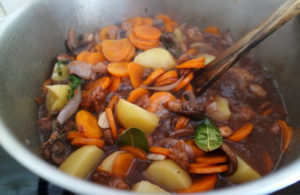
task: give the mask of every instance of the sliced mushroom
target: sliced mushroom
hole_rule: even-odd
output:
[[[222,175],[227,176],[232,175],[236,170],[238,166],[238,163],[237,158],[235,152],[233,152],[231,148],[225,143],[223,142],[221,146],[221,150],[223,150],[225,152],[229,159],[229,166],[227,171],[222,174]]]

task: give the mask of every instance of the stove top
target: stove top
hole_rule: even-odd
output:
[[[0,147],[0,194],[31,195],[37,194],[42,195],[71,195],[74,193],[69,192],[58,187],[40,178],[29,171],[23,167],[12,158]],[[273,193],[276,194],[300,194],[300,182],[299,182],[291,186],[280,191]]]

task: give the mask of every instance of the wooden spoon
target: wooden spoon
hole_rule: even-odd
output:
[[[210,63],[203,69],[201,69],[195,72],[195,76],[193,81],[193,85],[197,94],[201,94],[215,82],[223,74],[244,54],[256,46],[267,37],[278,29],[294,17],[300,13],[300,0],[288,0],[284,3],[274,12],[261,23],[253,29],[247,34],[237,42],[223,52],[214,60]]]

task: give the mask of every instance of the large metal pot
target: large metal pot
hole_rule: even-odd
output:
[[[72,191],[88,194],[129,194],[123,191],[119,191],[68,176],[48,164],[35,154],[35,150],[39,144],[39,140],[35,122],[37,118],[37,107],[34,101],[34,97],[40,94],[43,81],[49,76],[55,56],[65,50],[64,41],[68,27],[72,26],[80,32],[93,32],[111,23],[117,23],[126,18],[137,15],[152,16],[157,13],[166,13],[180,22],[185,22],[202,27],[209,25],[216,25],[222,29],[230,28],[235,39],[239,38],[263,19],[284,1],[282,0],[263,1],[259,0],[140,0],[67,0],[63,1],[57,0],[46,0],[42,1],[30,1],[3,21],[0,27],[0,141],[5,150],[28,169],[55,184]],[[299,136],[300,124],[300,68],[299,64],[300,58],[300,18],[298,17],[274,34],[254,50],[253,54],[272,72],[278,83],[286,102],[290,118],[290,123],[294,128],[294,135],[291,148],[282,159],[279,170],[257,181],[210,192],[214,194],[269,193],[292,184],[300,179],[300,161],[299,156],[300,140]]]

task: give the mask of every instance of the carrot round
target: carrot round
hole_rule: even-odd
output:
[[[89,112],[84,110],[82,110],[78,112],[75,117],[76,125],[79,132],[83,135],[88,138],[98,138],[102,137],[103,134],[101,129],[98,125],[98,123],[96,117]]]
[[[113,138],[117,138],[117,130],[116,125],[112,111],[112,109],[110,108],[106,108],[105,110],[108,121],[111,129]]]
[[[153,19],[148,17],[144,17],[143,19],[142,17],[142,25],[148,26],[152,26],[153,22]]]
[[[176,130],[184,128],[187,126],[190,120],[189,118],[182,116],[181,115],[177,122],[174,129]]]
[[[194,91],[193,86],[189,83],[186,88],[185,91]]]
[[[175,70],[171,70],[167,72],[166,72],[158,77],[155,82],[155,86],[162,86],[170,84],[176,82],[178,79],[178,75],[176,71]]]
[[[112,77],[111,81],[112,79],[111,85],[110,85],[108,90],[110,91],[108,92],[116,92],[118,90],[121,83],[121,78],[119,77]]]
[[[170,152],[169,153],[169,149],[161,147],[150,147],[149,150],[149,152],[157,154],[161,154],[165,156],[169,156]]]
[[[128,19],[123,23],[128,23],[132,26],[131,27],[130,29],[134,28],[134,27],[142,25],[142,18],[140,17],[133,17]]]
[[[90,52],[88,52],[84,51],[80,53],[76,58],[77,61],[83,61],[87,62],[90,54]]]
[[[132,45],[129,40],[125,38],[126,39],[114,40],[107,40],[102,41],[102,51],[106,59],[107,59],[111,62],[119,62],[123,61],[127,58],[129,53],[133,46]]]
[[[181,68],[203,68],[205,65],[205,58],[203,57],[199,58],[198,58],[187,61],[181,64],[176,66],[176,68],[180,69]]]
[[[228,161],[228,157],[225,155],[212,155],[210,156],[206,156],[196,157],[195,160],[198,164],[199,163],[212,164],[216,164],[223,163]]]
[[[142,78],[144,71],[144,69],[138,64],[134,62],[132,62],[128,64],[128,72],[133,88],[137,88],[138,87],[142,84],[143,80]]]
[[[118,101],[119,100],[119,96],[118,95],[114,95],[110,100],[107,107],[112,109],[113,110],[115,105]]]
[[[80,137],[76,137],[71,141],[71,145],[76,146],[93,145],[94,145],[100,148],[103,148],[105,144],[103,140],[95,138],[88,138]]]
[[[135,51],[136,51],[135,47],[131,47],[131,48],[127,56],[124,61],[127,61],[128,62],[132,60],[135,55]]]
[[[89,56],[87,62],[93,65],[95,65],[99,63],[100,62],[104,62],[105,60],[105,58],[103,54],[99,52],[91,52]]]
[[[220,33],[219,29],[218,28],[214,26],[209,26],[211,27],[206,27],[204,30],[204,32],[211,34],[219,35]]]
[[[84,137],[80,132],[76,131],[71,131],[67,133],[67,139],[71,140],[75,138],[76,137]]]
[[[176,97],[170,93],[168,92],[156,92],[148,99],[150,100],[150,104],[147,109],[148,111],[152,112],[156,112],[156,111],[164,108],[164,107],[169,101],[176,100]]]
[[[196,158],[197,157],[202,156],[206,154],[206,153],[205,151],[200,149],[195,143],[194,140],[190,139],[192,140],[185,140],[185,143],[188,144],[193,151]]]
[[[201,178],[194,181],[191,186],[190,185],[187,189],[179,190],[175,191],[178,193],[193,193],[202,192],[210,190],[214,188],[218,180],[218,178],[217,174],[212,174],[210,175],[202,176]]]
[[[143,82],[143,85],[147,85],[146,86],[151,84],[151,83],[155,81],[156,77],[157,78],[165,72],[166,71],[162,68],[159,68],[151,72],[147,79]]]
[[[116,158],[113,163],[113,168],[112,173],[115,175],[123,177],[127,176],[131,167],[132,163],[134,159],[134,156],[130,153],[120,153]]]
[[[181,89],[187,85],[189,82],[190,84],[190,82],[193,78],[193,74],[192,72],[190,73],[172,90],[175,92],[179,91]]]
[[[251,132],[253,128],[253,124],[252,123],[248,123],[244,125],[239,129],[232,134],[228,139],[229,140],[234,142],[238,142],[246,138]]]
[[[147,26],[146,25],[142,26],[138,26],[134,28],[133,28],[132,32],[134,33],[137,38],[144,40],[159,40],[160,37],[162,33],[159,29],[151,26]]]
[[[165,22],[165,31],[168,32],[174,32],[175,28],[174,30],[174,27],[171,22],[167,22],[166,24]]]
[[[126,151],[134,155],[134,157],[144,160],[148,159],[147,158],[147,155],[145,151],[144,151],[139,148],[132,146],[123,146],[119,149],[122,151]]]
[[[282,150],[285,151],[286,151],[291,141],[291,140],[293,133],[292,127],[288,127],[285,121],[281,120],[278,120],[278,122],[280,126],[282,133],[283,141],[282,146]]]
[[[131,103],[135,102],[138,98],[144,95],[149,94],[149,91],[143,88],[137,88],[133,90],[132,90],[129,95],[127,99],[127,101],[131,102]]]
[[[158,14],[154,17],[156,18],[160,18],[164,20],[162,21],[166,22],[164,23],[171,22],[171,20],[167,15],[163,14]]]
[[[97,52],[101,52],[102,54],[102,43],[100,42],[96,44],[95,47],[95,48]]]
[[[117,26],[111,25],[106,27],[105,27],[102,29],[101,30],[99,34],[100,40],[102,40],[102,41],[109,38],[107,33],[108,33],[109,30],[116,30],[116,32],[119,28]]]
[[[188,170],[188,172],[198,174],[205,174],[220,173],[224,172],[228,170],[228,165],[226,164],[224,165],[211,165],[195,167],[190,167]]]
[[[159,43],[160,43],[159,40],[156,40],[152,41],[154,40],[147,41],[139,39],[132,33],[130,33],[128,37],[131,43],[136,47],[142,50],[146,50],[151,49],[157,47],[158,47]]]
[[[85,90],[95,89],[93,88],[97,87],[102,87],[103,90],[107,88],[108,88],[111,83],[111,79],[108,77],[102,77],[98,79],[97,80],[90,83],[85,86]]]
[[[129,75],[128,72],[128,66],[129,62],[119,62],[117,63],[110,63],[107,67],[108,72],[112,75],[118,77],[124,77]]]

